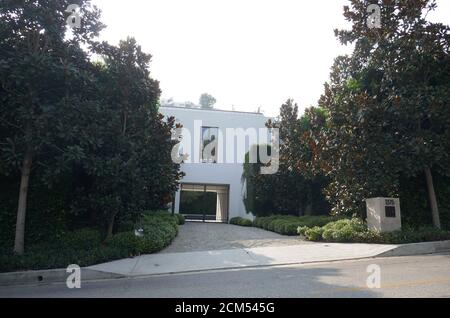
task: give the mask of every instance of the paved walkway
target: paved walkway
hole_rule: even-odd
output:
[[[310,242],[303,241],[297,236],[290,237],[252,227],[242,227],[233,225],[214,223],[188,222],[180,227],[180,231],[177,237],[171,245],[160,253],[174,253],[200,251],[206,251],[236,249],[276,246],[284,246],[302,244],[310,244]]]
[[[396,247],[392,245],[354,244],[299,244],[291,246],[277,246],[235,249],[208,251],[203,251],[176,253],[161,253],[149,255],[145,255],[131,259],[125,259],[89,267],[88,269],[127,276],[141,276],[209,270],[232,269],[251,267],[297,264],[316,262],[357,259],[371,257],[386,253]]]

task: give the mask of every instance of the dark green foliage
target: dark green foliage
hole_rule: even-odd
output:
[[[68,210],[65,204],[65,190],[64,186],[50,188],[38,179],[35,183],[31,184],[28,200],[30,204],[27,213],[27,230],[25,240],[26,243],[35,243],[59,239],[63,233],[70,229],[67,228]],[[7,249],[12,249],[14,242],[14,236],[17,208],[18,192],[19,186],[17,182],[10,177],[4,178],[0,177],[0,241],[1,243],[0,250]]]
[[[82,229],[67,233],[67,234],[63,235],[59,243],[62,246],[76,247],[78,249],[83,249],[87,250],[93,248],[94,248],[100,244],[102,240],[102,236],[100,232],[96,230],[85,228],[87,229]]]
[[[337,219],[336,217],[322,216],[304,216],[300,217],[290,216],[274,215],[276,216],[264,217],[257,217],[253,223],[255,227],[257,227],[284,235],[288,235],[292,236],[298,234],[298,228],[306,226],[309,227],[318,226],[322,226]]]
[[[137,237],[133,231],[119,233],[115,235],[107,242],[108,246],[121,250],[123,249],[127,249],[131,255],[150,254],[158,251],[169,245],[176,236],[178,232],[178,225],[179,219],[166,212],[157,212],[159,213],[147,212],[144,217],[141,224],[144,231],[144,237]]]
[[[203,214],[210,215],[215,215],[217,208],[217,194],[212,192],[203,192],[185,191],[181,191],[180,198],[180,204],[183,208],[183,211],[180,211],[184,214],[203,215]]]
[[[253,146],[256,150],[257,156],[258,158],[257,163],[250,163],[250,152],[246,154],[245,161],[243,168],[242,182],[246,184],[246,194],[243,201],[247,212],[257,216],[264,216],[271,215],[275,209],[275,203],[272,196],[275,188],[277,179],[274,175],[267,175],[263,176],[259,173],[262,166],[259,159],[260,147],[267,147],[267,154],[271,155],[271,150],[270,146],[261,145],[259,146]],[[268,195],[269,192],[272,195]]]
[[[13,255],[10,250],[2,252],[0,256],[0,271],[4,272],[24,270],[31,270],[61,268],[65,268],[71,264],[76,264],[80,266],[88,266],[118,259],[136,256],[142,254],[148,254],[156,252],[169,245],[176,236],[178,232],[178,218],[162,211],[160,212],[149,212],[144,215],[141,226],[144,228],[144,237],[137,237],[133,231],[122,232],[114,235],[108,242],[104,243],[101,231],[90,229],[83,229],[63,234],[59,239],[30,245],[24,256]]]
[[[103,27],[99,19],[101,13],[87,0],[47,0],[23,1],[3,0],[0,9],[0,230],[1,249],[12,249],[17,215],[26,215],[25,229],[19,228],[17,233],[24,234],[26,244],[59,239],[64,232],[85,227],[99,228],[103,235],[110,236],[119,230],[129,228],[144,210],[165,208],[177,188],[180,175],[178,166],[171,161],[171,151],[174,143],[171,139],[171,130],[176,126],[173,118],[166,120],[158,112],[160,91],[158,82],[151,77],[149,69],[151,56],[143,52],[134,39],[129,38],[115,46],[97,42],[96,37]],[[82,27],[68,32],[66,21],[68,15],[65,11],[69,4],[81,5]],[[31,171],[24,208],[18,214],[19,185],[27,171]],[[94,53],[101,57],[101,62],[92,62],[89,56]]]
[[[180,214],[174,214],[175,216],[178,220],[178,225],[184,225],[186,221],[184,215]]]
[[[417,177],[404,179],[400,181],[400,191],[401,205],[402,223],[408,226],[419,228],[417,227],[432,225],[432,218],[429,212],[429,203],[424,174],[419,174]],[[434,179],[438,202],[442,228],[446,230],[450,230],[450,178],[435,174]]]
[[[234,217],[236,218],[232,218],[229,223],[235,225],[247,227],[251,227],[253,226],[253,222],[250,220],[240,217]]]
[[[175,126],[174,118],[170,118],[167,122],[163,121],[163,116],[158,113],[159,83],[150,77],[149,66],[151,55],[144,53],[133,38],[129,38],[115,47],[104,43],[96,50],[105,57],[105,63],[97,67],[97,86],[99,94],[102,98],[102,105],[94,123],[90,128],[90,134],[96,142],[96,146],[85,160],[80,162],[79,173],[84,177],[81,181],[80,194],[86,200],[75,200],[82,203],[75,206],[79,210],[88,212],[95,210],[97,220],[103,221],[109,237],[112,233],[117,219],[119,223],[137,219],[139,213],[146,209],[162,209],[172,200],[172,196],[177,188],[177,181],[181,176],[178,165],[172,162],[171,151],[175,141],[171,140],[171,131]]]
[[[414,243],[424,242],[437,241],[450,240],[450,232],[443,230],[439,230],[431,226],[415,228],[407,228],[403,230],[385,234],[382,235],[382,242],[388,244]]]
[[[4,0],[0,7],[0,177],[10,177],[22,182],[22,188],[16,209],[19,222],[17,223],[15,249],[17,253],[23,254],[24,245],[28,189],[36,182],[43,184],[49,188],[56,185],[61,175],[70,171],[71,164],[84,158],[83,148],[88,147],[89,138],[84,135],[86,125],[77,125],[91,115],[86,110],[93,106],[91,63],[87,53],[81,47],[95,44],[93,40],[104,26],[99,22],[99,10],[93,6],[89,0],[48,0],[26,1]],[[65,11],[70,4],[78,4],[83,14],[83,27],[75,29],[69,34],[66,21],[68,15]]]
[[[325,118],[313,117],[311,121],[311,141],[314,148],[316,167],[332,179],[327,191],[335,214],[358,215],[363,217],[365,212],[364,199],[372,197],[399,197],[406,207],[405,214],[407,222],[417,225],[430,223],[428,214],[428,193],[424,191],[423,182],[418,182],[416,178],[424,178],[424,171],[431,171],[436,180],[450,175],[450,89],[448,84],[450,80],[450,28],[446,25],[428,22],[425,17],[436,5],[434,1],[379,1],[382,11],[382,26],[378,29],[367,28],[367,1],[351,0],[344,10],[344,17],[353,24],[351,30],[335,30],[336,35],[343,44],[353,43],[355,47],[353,55],[337,57],[320,103]],[[434,185],[439,199],[446,195],[449,182]],[[442,212],[448,211],[448,201],[444,198],[444,202],[437,201]]]
[[[256,163],[250,163],[250,155],[247,153],[242,180],[246,180],[247,190],[247,195],[244,201],[247,211],[257,216],[265,216],[274,214],[293,215],[299,216],[304,215],[326,215],[330,213],[330,208],[322,192],[323,188],[328,184],[327,179],[319,174],[314,174],[309,165],[312,157],[311,152],[306,135],[309,129],[309,121],[307,116],[298,117],[298,107],[292,100],[288,100],[280,109],[280,118],[274,121],[269,120],[266,127],[279,129],[280,145],[280,163],[278,173],[271,175],[260,175],[261,164],[259,158],[259,147],[268,147],[267,154],[271,152],[270,147],[265,145],[255,146],[258,155]]]
[[[127,232],[123,232],[115,234],[107,243],[108,246],[114,249],[121,250],[128,250],[130,256],[133,255],[139,255],[143,253],[150,253],[153,251],[155,251],[158,243],[153,244],[153,243],[149,238],[149,236],[139,237],[135,235],[134,231],[129,231]]]
[[[329,223],[322,227],[318,226],[312,227],[305,226],[299,227],[298,232],[308,240],[313,241],[338,242],[341,243],[365,243],[388,244],[400,244],[447,240],[450,240],[450,232],[434,228],[430,226],[424,226],[416,228],[408,227],[404,227],[401,231],[397,231],[389,233],[380,233],[368,230],[366,224],[360,219],[355,218],[351,219],[345,219]]]
[[[77,264],[81,266],[93,265],[93,264],[115,259],[114,255],[118,255],[118,257],[126,257],[126,253],[101,246],[101,240],[102,236],[99,231],[88,229],[83,229],[65,234],[60,238],[56,240],[34,244],[29,243],[29,247],[23,256],[13,255],[10,251],[6,251],[0,258],[0,271],[4,272],[11,271],[64,268],[71,264]]]

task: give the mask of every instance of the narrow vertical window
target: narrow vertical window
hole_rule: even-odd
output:
[[[218,134],[218,127],[202,127],[202,136],[201,144],[202,146],[201,153],[202,163],[217,163],[217,156]]]

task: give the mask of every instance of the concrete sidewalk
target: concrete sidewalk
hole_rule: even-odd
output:
[[[325,244],[311,244],[287,246],[249,248],[222,250],[178,253],[166,253],[146,255],[131,259],[126,259],[88,267],[88,269],[127,276],[141,276],[211,270],[232,269],[239,268],[309,263],[369,258],[384,254],[395,249],[398,245],[352,244],[340,244],[329,243]]]
[[[120,260],[88,267],[82,270],[82,281],[122,278],[127,277],[146,276],[177,273],[198,272],[212,270],[235,269],[270,266],[300,264],[383,257],[421,255],[450,252],[450,241],[442,241],[397,245],[355,244],[321,243],[299,244],[288,246],[271,246],[248,248],[241,248],[207,251],[197,251],[177,253],[161,253]],[[35,284],[41,285],[53,282],[65,282],[68,276],[65,269],[30,271],[10,273],[0,273],[0,286]]]

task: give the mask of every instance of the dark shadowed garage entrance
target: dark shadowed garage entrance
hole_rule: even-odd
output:
[[[228,222],[229,192],[229,185],[190,184],[181,184],[180,205],[180,213],[184,215],[189,220],[212,221],[226,223]]]

